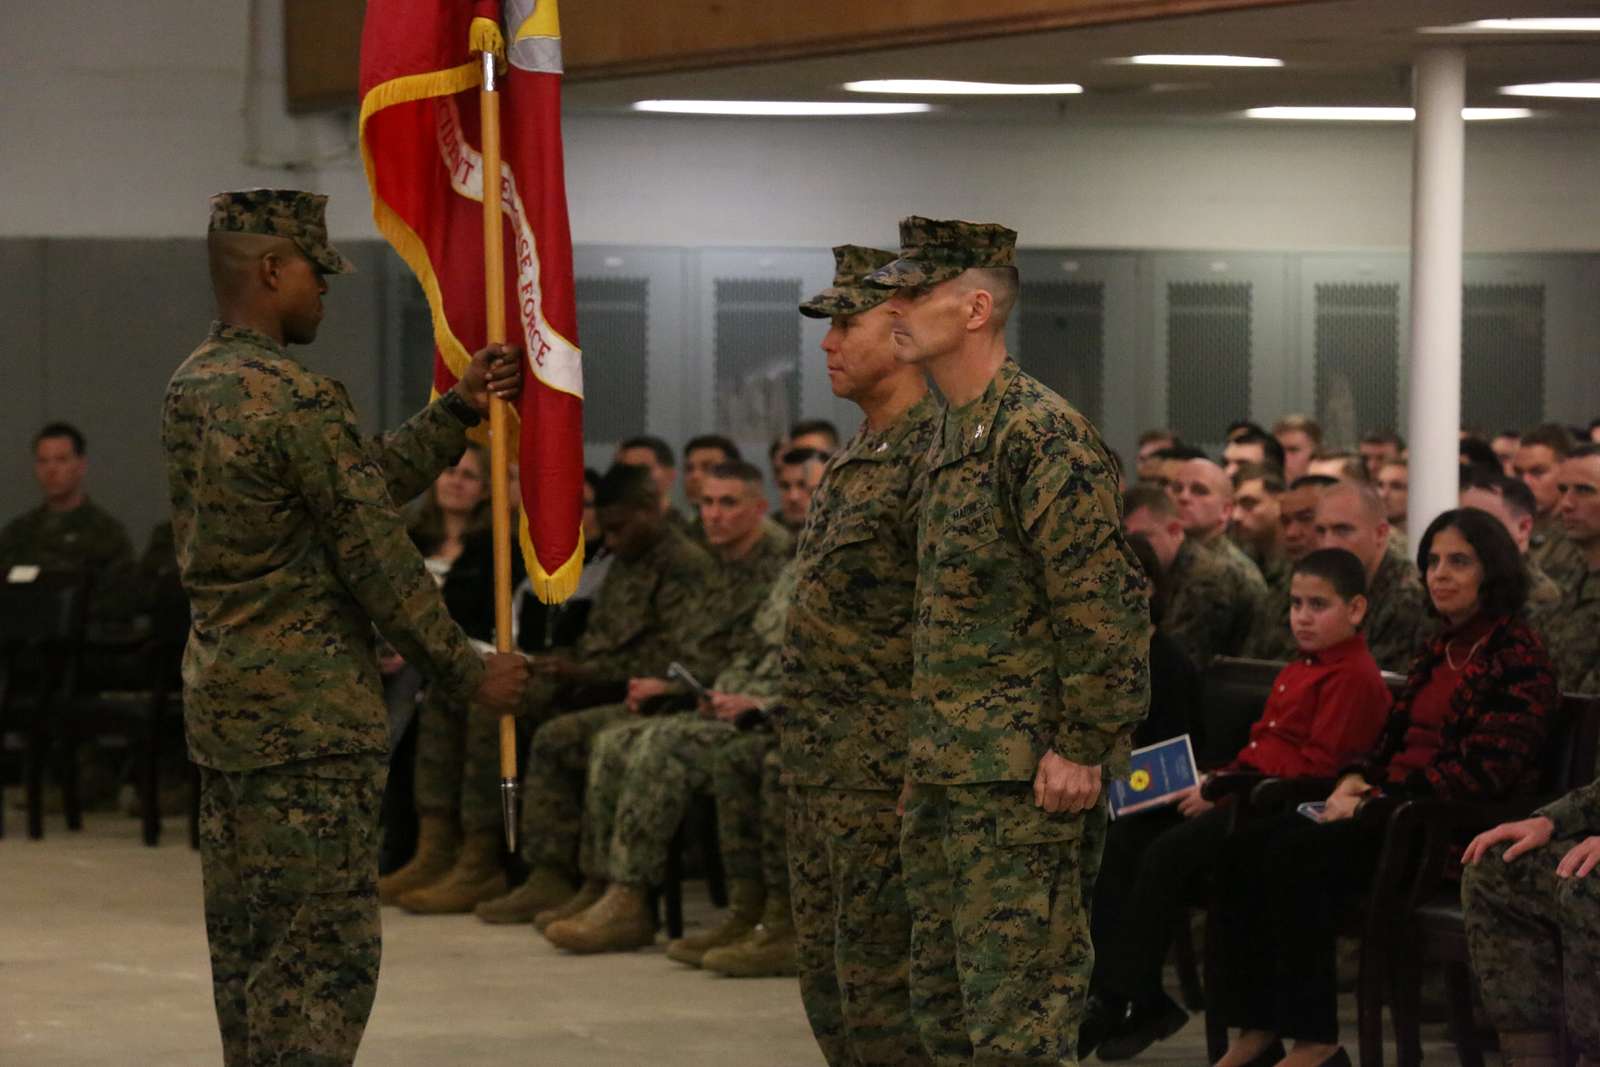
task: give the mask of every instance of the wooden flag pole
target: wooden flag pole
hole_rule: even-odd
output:
[[[487,338],[489,344],[503,344],[506,340],[499,97],[495,53],[486,49],[481,53],[482,71],[480,105],[483,177],[482,204]],[[503,653],[515,651],[512,634],[511,551],[509,485],[508,404],[491,393],[489,410],[496,650]],[[519,785],[515,718],[506,714],[499,719],[499,745],[502,807],[507,847],[513,852],[517,851],[517,793]]]

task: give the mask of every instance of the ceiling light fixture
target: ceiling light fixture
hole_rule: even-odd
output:
[[[1561,82],[1531,83],[1503,86],[1498,90],[1502,95],[1544,97],[1575,99],[1600,99],[1600,81],[1586,81],[1582,82]]]
[[[637,101],[632,104],[633,110],[644,112],[715,116],[803,117],[873,116],[930,112],[933,105],[912,102],[888,103],[833,102],[825,101],[775,101],[654,99]]]
[[[1305,121],[1409,122],[1415,119],[1414,109],[1409,107],[1343,107],[1321,106],[1272,106],[1251,108],[1244,111],[1247,117],[1259,119]],[[1486,121],[1529,118],[1534,112],[1525,108],[1494,108],[1468,107],[1461,110],[1465,121]]]
[[[1111,61],[1136,65],[1214,67],[1268,68],[1281,67],[1285,65],[1283,60],[1274,58],[1215,54],[1139,54],[1120,60]]]
[[[1600,18],[1588,17],[1544,17],[1540,18],[1502,18],[1477,20],[1459,24],[1421,28],[1420,32],[1438,34],[1507,33],[1600,33]]]
[[[1069,95],[1080,94],[1084,91],[1082,85],[1075,83],[1034,84],[932,79],[876,79],[843,83],[843,88],[850,92],[919,95]]]

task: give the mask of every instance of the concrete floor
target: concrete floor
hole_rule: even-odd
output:
[[[456,1065],[537,1063],[546,1067],[618,1067],[723,1064],[819,1067],[824,1062],[813,1044],[792,979],[729,980],[690,970],[665,959],[661,948],[602,957],[574,958],[555,951],[529,928],[489,927],[468,916],[425,918],[385,909],[385,958],[377,1001],[358,1062],[367,1065]],[[19,812],[8,810],[0,861],[0,1061],[10,1067],[91,1067],[95,1065],[197,1065],[220,1063],[202,918],[198,856],[183,844],[181,820],[168,820],[167,841],[153,850],[139,843],[137,821],[110,813],[89,815],[83,833],[67,833],[59,818],[49,822],[42,842],[25,839]],[[1181,1034],[1135,1061],[1151,1065],[1204,1064],[1203,1025],[1198,1015]],[[691,885],[686,907],[691,925],[714,918],[709,902]],[[1453,1062],[1453,1049],[1428,1042],[1431,1062]]]

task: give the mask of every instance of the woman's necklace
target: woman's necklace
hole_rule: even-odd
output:
[[[1470,662],[1473,656],[1484,643],[1489,635],[1484,635],[1473,644],[1459,665],[1455,662],[1451,649],[1451,642],[1447,642],[1446,653],[1447,663],[1452,671],[1459,672]]]

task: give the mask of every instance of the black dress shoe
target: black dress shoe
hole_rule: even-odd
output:
[[[1079,1028],[1077,1055],[1080,1060],[1087,1058],[1104,1039],[1117,1030],[1126,1018],[1129,1006],[1126,1000],[1091,994],[1088,999],[1083,1020]]]
[[[1099,1059],[1112,1062],[1133,1058],[1156,1042],[1173,1036],[1189,1021],[1189,1014],[1163,993],[1159,999],[1134,1005],[1128,1016],[1114,1032],[1103,1039],[1099,1045]]]

